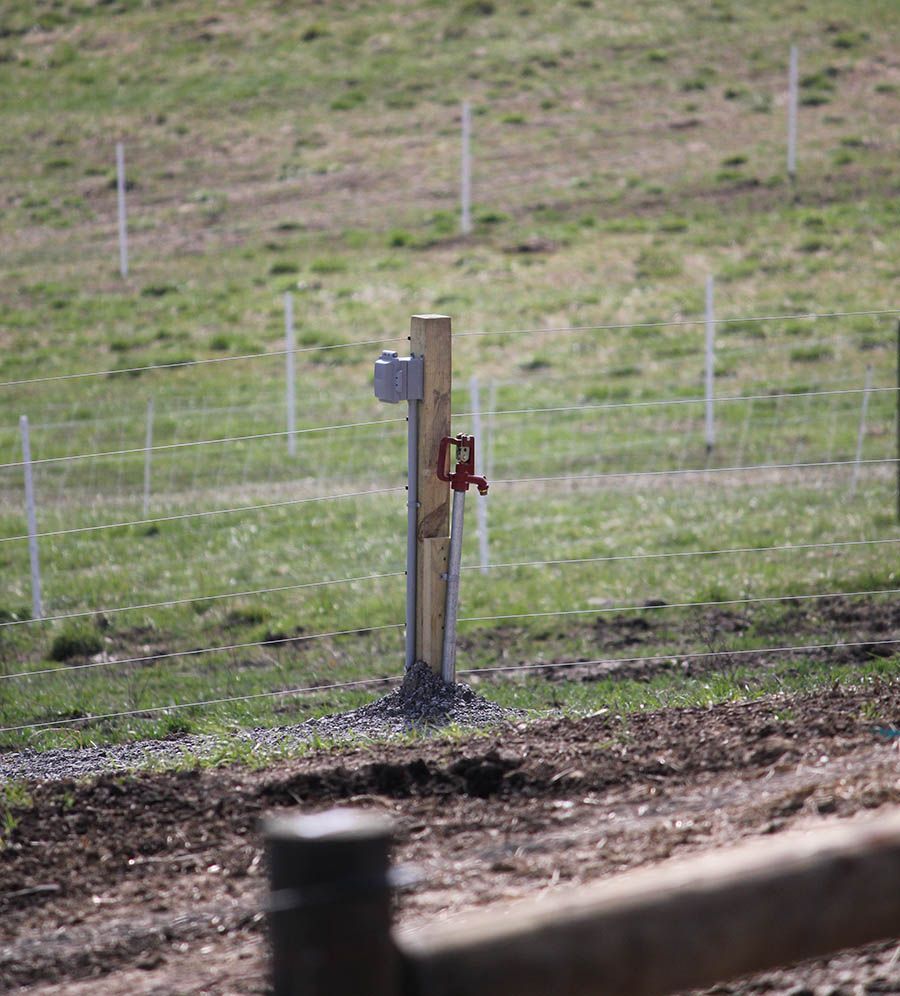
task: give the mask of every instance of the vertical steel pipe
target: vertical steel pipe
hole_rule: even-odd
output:
[[[406,594],[405,670],[409,670],[415,662],[416,642],[417,555],[418,466],[418,404],[416,400],[408,400],[408,453],[407,516]]]
[[[451,531],[448,560],[445,619],[441,671],[444,682],[448,684],[455,683],[456,677],[455,657],[456,651],[456,631],[459,599],[461,556],[462,551],[465,491],[454,491],[451,516]]]

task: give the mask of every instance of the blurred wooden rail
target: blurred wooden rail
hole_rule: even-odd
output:
[[[871,819],[751,843],[626,874],[588,887],[480,911],[452,921],[394,933],[390,927],[389,823],[346,811],[270,822],[268,836],[274,901],[272,915],[275,992],[283,996],[560,996],[658,996],[900,935],[900,810],[891,810]],[[320,872],[339,870],[334,890]],[[352,852],[369,855],[364,862],[347,858]],[[285,868],[300,869],[299,875],[285,877]]]

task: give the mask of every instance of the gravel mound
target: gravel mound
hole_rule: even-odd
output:
[[[450,724],[475,729],[521,720],[523,713],[505,708],[476,694],[469,686],[461,684],[447,685],[427,665],[418,663],[407,672],[401,685],[386,696],[353,710],[312,719],[301,724],[285,727],[248,729],[235,734],[231,742],[249,741],[253,750],[266,751],[288,749],[319,740],[337,741],[382,740],[414,731],[436,733]],[[179,738],[75,749],[33,750],[0,754],[0,780],[41,780],[78,779],[105,772],[183,763],[211,757],[228,745],[228,739],[212,735],[193,735]]]

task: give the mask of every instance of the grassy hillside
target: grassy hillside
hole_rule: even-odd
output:
[[[594,478],[587,484],[495,486],[489,499],[492,563],[589,559],[587,564],[467,573],[463,614],[476,617],[676,603],[897,588],[896,547],[887,543],[789,553],[787,545],[898,539],[891,465],[866,464],[851,498],[850,477],[867,366],[873,383],[862,455],[872,461],[894,456],[895,316],[867,313],[897,309],[900,121],[900,7],[894,2],[568,2],[340,3],[160,2],[5,3],[0,14],[0,259],[0,613],[0,652],[6,672],[62,670],[0,685],[0,727],[398,673],[400,629],[297,643],[296,637],[403,621],[402,492],[206,517],[152,519],[403,485],[403,421],[326,431],[320,427],[395,418],[371,398],[371,364],[381,342],[405,338],[410,313],[450,313],[456,332],[493,332],[454,340],[454,413],[471,411],[468,378],[479,375],[483,409],[517,412],[487,419],[494,479],[713,468],[707,477]],[[548,656],[542,621],[522,621],[510,652],[499,619],[475,623],[462,666],[608,655],[603,645],[587,647],[576,617],[560,627]],[[43,561],[46,612],[57,617],[137,604],[142,609],[32,623],[17,421],[28,414],[36,459],[109,453],[35,468]],[[708,459],[702,427],[703,325],[703,283],[712,272],[719,318],[861,312],[843,318],[736,321],[718,328],[717,396],[745,399],[717,405],[718,445]],[[88,729],[92,737],[116,737],[228,718],[278,720],[266,698],[235,711],[143,716]],[[283,293],[296,298],[299,426],[298,458],[285,456]],[[460,101],[473,102],[475,233],[463,239],[457,228]],[[799,174],[792,184],[785,173],[787,59],[791,42],[800,46]],[[114,144],[126,145],[131,270],[118,276]],[[143,515],[145,416],[152,398],[154,415],[153,500]],[[750,548],[781,551],[626,562],[596,558]],[[798,472],[715,473],[717,468],[796,463],[842,464]],[[334,695],[285,705],[291,717],[347,701]],[[158,659],[165,652],[242,645],[221,654]],[[819,643],[853,635],[823,618]],[[773,646],[763,616],[746,646]],[[307,589],[300,585],[376,574],[389,577]],[[245,436],[264,437],[197,447],[176,444]],[[674,628],[688,630],[685,610],[669,609]],[[465,557],[477,562],[473,515]],[[105,666],[109,658],[146,658],[135,665]],[[665,633],[645,651],[668,653]],[[521,331],[611,326],[582,332]]]

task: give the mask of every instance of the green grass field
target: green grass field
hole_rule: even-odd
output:
[[[466,571],[463,617],[579,612],[575,615],[461,623],[460,668],[622,656],[585,635],[596,614],[658,600],[673,604],[895,590],[898,585],[895,467],[900,116],[900,7],[886,0],[807,4],[520,2],[282,4],[278,3],[9,2],[0,13],[1,158],[0,253],[0,721],[2,745],[50,745],[299,719],[382,691],[354,689],[159,712],[162,706],[399,674],[402,656],[405,435],[402,414],[371,397],[371,365],[383,343],[402,349],[411,313],[451,314],[454,338],[454,429],[471,429],[469,379],[477,374],[493,485],[488,502],[491,563],[574,560],[587,562]],[[45,614],[63,619],[32,621],[18,420],[29,415],[41,537]],[[589,709],[617,694],[608,683],[532,681],[479,686],[524,706]],[[703,288],[707,273],[716,275],[717,332],[717,447],[706,454],[703,414]],[[703,652],[706,609],[670,608],[641,655]],[[285,440],[283,293],[293,293],[298,343],[298,456],[289,459]],[[457,234],[460,103],[473,102],[474,234]],[[791,184],[785,170],[787,56],[793,41],[801,54],[799,177]],[[130,276],[118,276],[114,144],[127,149]],[[779,603],[747,602],[751,631],[728,636],[732,650],[770,647]],[[823,616],[803,642],[853,641],[854,627]],[[147,401],[154,403],[151,503],[142,511]],[[872,377],[858,486],[850,488],[867,367]],[[469,504],[465,565],[478,565],[473,498]],[[802,680],[828,680],[846,665],[810,662]],[[762,687],[745,674],[729,680],[734,695]],[[502,484],[528,477],[587,477],[591,480]],[[799,464],[833,465],[735,472],[726,468]],[[377,494],[323,501],[309,499],[372,490]],[[6,728],[63,722],[62,730]],[[92,724],[84,716],[135,713]]]

